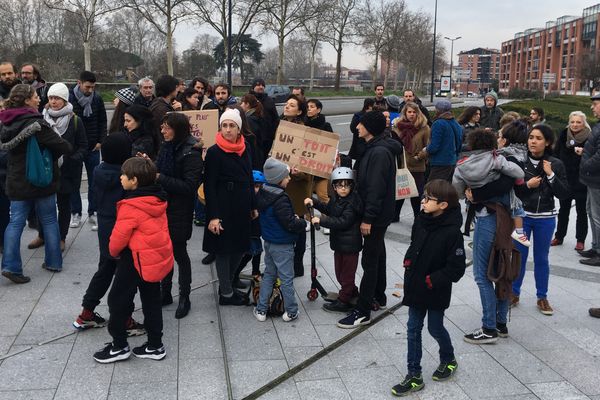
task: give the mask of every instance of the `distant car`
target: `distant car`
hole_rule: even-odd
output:
[[[467,97],[478,97],[478,95],[471,91],[470,90],[467,94]]]
[[[266,85],[265,89],[265,93],[274,100],[275,103],[282,103],[286,101],[288,96],[292,93],[289,87],[282,85]]]

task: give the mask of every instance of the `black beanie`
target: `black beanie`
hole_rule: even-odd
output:
[[[264,79],[257,77],[252,82],[251,88],[252,90],[258,85],[266,86]]]
[[[360,120],[360,123],[366,128],[368,132],[374,136],[377,136],[383,133],[387,125],[387,121],[385,116],[382,112],[378,111],[370,111],[365,113]]]
[[[131,157],[132,147],[131,141],[127,134],[122,132],[115,132],[107,136],[102,144],[101,151],[103,161],[109,164],[122,165],[124,161]]]

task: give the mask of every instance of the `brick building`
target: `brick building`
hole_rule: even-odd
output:
[[[600,20],[600,4],[583,9],[582,16],[563,16],[554,21],[548,21],[543,28],[532,28],[516,33],[513,39],[503,42],[501,47],[499,91],[506,94],[511,88],[536,89],[543,89],[544,85],[542,78],[544,73],[555,73],[555,80],[548,83],[548,90],[571,94],[588,90],[588,81],[579,78],[577,68],[579,61],[584,55],[598,51],[597,44],[600,39],[598,24]]]
[[[466,92],[471,91],[476,92],[481,89],[486,90],[490,85],[492,80],[499,79],[500,63],[500,54],[499,50],[486,48],[477,48],[469,51],[463,51],[458,54],[458,62],[453,73],[455,84],[461,90]],[[467,83],[469,86],[467,89]]]

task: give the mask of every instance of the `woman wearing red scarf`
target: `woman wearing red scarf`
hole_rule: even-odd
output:
[[[407,167],[413,176],[419,193],[419,197],[414,197],[410,199],[415,219],[420,212],[421,198],[425,182],[424,175],[426,167],[426,153],[421,151],[428,144],[430,137],[430,128],[427,123],[427,119],[420,110],[418,104],[411,102],[407,102],[401,111],[400,117],[394,121],[393,132],[393,138],[402,142],[405,151]],[[404,199],[396,201],[394,222],[398,222]]]
[[[254,206],[254,190],[251,159],[241,130],[242,122],[239,110],[227,109],[220,118],[221,131],[216,135],[216,144],[208,149],[205,157],[204,186],[206,201],[206,218],[209,222],[205,227],[203,250],[208,253],[216,255],[216,268],[219,280],[219,305],[248,305],[248,298],[242,293],[235,290],[232,285],[233,277],[243,255],[250,247],[250,227],[252,215],[257,215]]]

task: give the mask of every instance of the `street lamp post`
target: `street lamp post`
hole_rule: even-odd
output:
[[[444,38],[450,41],[451,41],[451,54],[450,73],[450,77],[452,84],[453,82],[454,84],[452,75],[453,67],[453,47],[454,41],[461,39],[461,36],[459,36],[454,38],[444,37]],[[452,89],[450,92],[450,96],[452,97]]]
[[[432,61],[431,76],[431,87],[430,100],[433,104],[433,102],[435,87],[434,81],[435,77],[435,62],[436,40],[436,36],[437,14],[437,4],[438,4],[437,0],[435,0],[434,24],[433,39]]]

